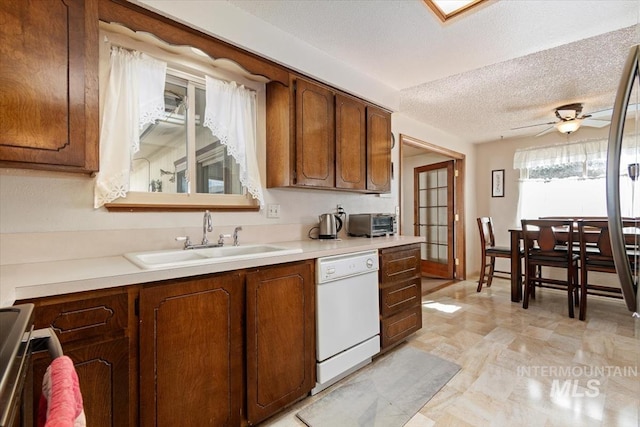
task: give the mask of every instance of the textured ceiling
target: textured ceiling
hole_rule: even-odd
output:
[[[639,22],[640,1],[491,0],[471,12],[442,24],[421,0],[335,0],[325,1],[303,0],[230,0],[231,4],[393,88],[401,91],[400,112],[472,143],[538,134],[545,126],[511,131],[512,128],[553,121],[555,107],[576,102],[584,103],[584,114],[612,107],[623,64],[630,47],[640,42]]]

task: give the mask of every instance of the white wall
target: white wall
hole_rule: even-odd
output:
[[[513,169],[513,159],[516,150],[526,148],[540,146],[546,146],[584,140],[608,137],[608,128],[598,129],[584,127],[568,137],[557,132],[553,132],[540,137],[532,137],[500,140],[477,145],[477,172],[476,177],[477,199],[477,216],[492,216],[495,229],[496,244],[502,246],[509,246],[509,236],[508,229],[521,226],[517,211],[519,193],[518,188],[519,170]],[[499,198],[491,198],[491,170],[505,169],[505,197]],[[499,269],[508,269],[507,260],[497,260]],[[477,231],[477,225],[473,229]]]

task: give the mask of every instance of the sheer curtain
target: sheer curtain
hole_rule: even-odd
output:
[[[228,153],[233,157],[240,167],[240,181],[254,199],[258,199],[261,209],[264,205],[264,199],[258,166],[256,151],[256,98],[254,92],[232,82],[228,83],[206,76],[206,99],[205,116],[203,125],[209,128],[212,132],[227,148]]]
[[[97,208],[118,198],[125,197],[129,189],[129,180],[132,156],[139,151],[139,140],[140,130],[147,124],[164,117],[164,92],[167,64],[152,58],[145,54],[116,47],[111,48],[109,77],[105,94],[105,101],[100,134],[100,170],[95,181],[94,207]]]
[[[606,176],[593,178],[576,177],[566,178],[538,179],[521,178],[519,182],[518,218],[534,218],[546,216],[607,216],[606,195]],[[580,162],[607,160],[608,140],[593,140],[576,143],[517,150],[514,156],[514,169],[529,170],[536,168]],[[632,216],[638,212],[638,201],[632,198],[634,184],[631,179],[620,179],[621,211],[623,216]],[[621,170],[621,175],[627,175],[626,164],[637,161],[628,150],[622,153],[625,170]],[[521,177],[528,174],[521,172]]]

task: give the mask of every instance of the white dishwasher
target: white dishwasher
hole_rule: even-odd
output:
[[[317,383],[311,394],[316,394],[361,367],[371,362],[371,357],[380,352],[379,325],[378,279],[378,250],[371,250],[362,252],[326,257],[317,259],[316,318],[316,331]]]

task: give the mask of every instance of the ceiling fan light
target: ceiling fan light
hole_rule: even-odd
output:
[[[579,120],[574,120],[576,119],[573,120],[563,121],[556,124],[556,127],[559,132],[567,134],[574,132],[579,129],[581,124]]]

